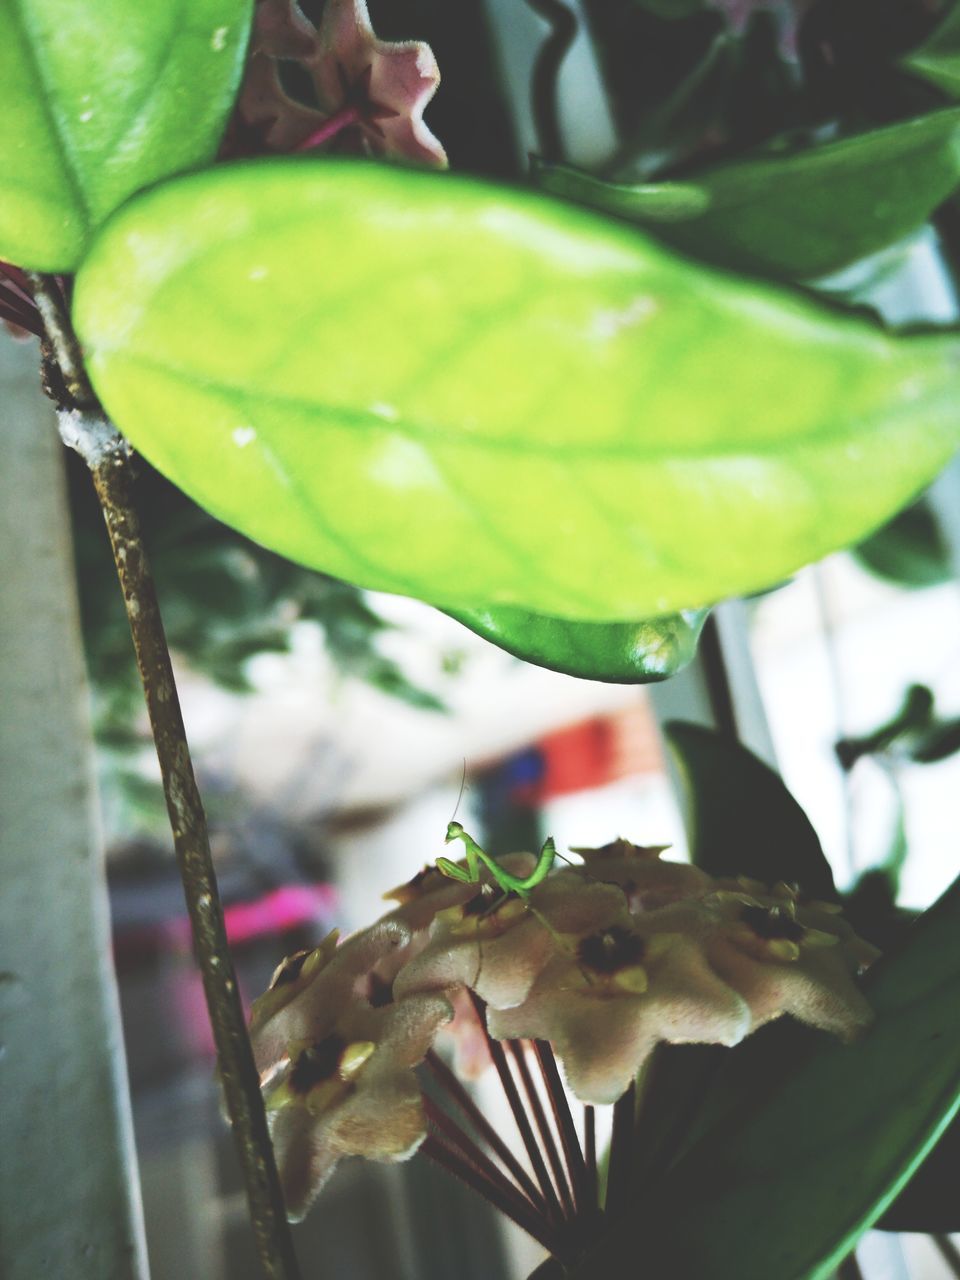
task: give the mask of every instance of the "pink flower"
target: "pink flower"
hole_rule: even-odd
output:
[[[721,890],[704,901],[703,910],[710,919],[701,936],[704,949],[713,970],[740,993],[750,1006],[754,1029],[783,1014],[851,1041],[872,1021],[872,1010],[853,979],[878,953],[855,934],[848,924],[820,903],[805,908],[786,885],[765,894]]]
[[[379,1010],[359,1002],[319,1020],[312,1035],[290,1045],[284,1058],[264,1081],[263,1087],[274,1148],[289,1219],[300,1221],[342,1156],[354,1154],[389,1162],[408,1159],[422,1143],[427,1131],[420,1087],[413,1070],[424,1058],[439,1028],[453,1016],[449,1003],[440,996],[419,996]]]
[[[443,148],[423,121],[423,112],[439,85],[439,71],[429,46],[416,40],[397,43],[379,41],[372,30],[365,0],[326,0],[318,29],[312,27],[293,0],[260,0],[245,80],[238,100],[238,116],[244,127],[258,129],[269,150],[287,152],[319,146],[335,137],[348,139],[353,150],[444,168],[448,162]],[[279,80],[278,63],[281,59],[298,62],[311,76],[320,110],[291,100]]]
[[[713,972],[698,944],[681,933],[649,933],[643,923],[625,913],[619,921],[582,937],[567,953],[558,953],[540,975],[524,1003],[510,1010],[488,1010],[488,1028],[496,1039],[544,1039],[550,1041],[561,1060],[570,1088],[582,1101],[593,1104],[612,1103],[626,1091],[658,1041],[735,1044],[750,1030],[750,1011],[745,1001]]]
[[[398,994],[469,986],[491,1007],[503,1009],[522,1003],[542,969],[564,945],[565,935],[576,937],[625,912],[624,894],[618,887],[597,882],[580,870],[556,872],[532,890],[528,903],[511,894],[498,894],[489,886],[458,906],[439,913],[431,929],[429,943],[398,975],[395,987]]]
[[[708,874],[689,864],[662,861],[661,854],[670,846],[638,846],[621,837],[599,848],[576,847],[572,851],[581,855],[587,872],[594,879],[619,885],[626,895],[631,910],[635,912],[653,909],[684,898],[694,897],[710,891],[715,883]]]

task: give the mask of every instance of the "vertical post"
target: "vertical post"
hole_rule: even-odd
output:
[[[0,549],[3,568],[0,613],[0,1097],[0,1272],[6,1280],[145,1280],[147,1268],[121,1029],[111,955],[103,857],[93,781],[93,755],[60,444],[51,408],[38,387],[36,349],[0,341]]]

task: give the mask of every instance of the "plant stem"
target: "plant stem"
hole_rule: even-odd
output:
[[[511,1039],[508,1044],[529,1102],[540,1137],[542,1148],[545,1152],[562,1202],[565,1216],[572,1219],[575,1211],[571,1184],[529,1066],[526,1054],[526,1043]]]
[[[519,1213],[530,1221],[539,1216],[545,1231],[549,1229],[549,1224],[540,1210],[535,1214],[529,1201],[495,1164],[479,1148],[476,1144],[444,1110],[430,1096],[424,1095],[423,1104],[428,1121],[437,1133],[448,1145],[452,1145],[486,1182],[496,1187],[504,1201],[509,1200],[514,1206],[514,1221]]]
[[[595,1201],[590,1202],[586,1167],[582,1151],[565,1091],[551,1046],[547,1041],[539,1040],[533,1043],[553,1111],[555,1121],[560,1137],[574,1194],[577,1213],[589,1214],[595,1211]]]
[[[425,1061],[439,1083],[446,1091],[455,1105],[459,1107],[478,1134],[499,1158],[537,1209],[545,1211],[545,1200],[536,1185],[510,1149],[480,1110],[453,1072],[434,1050],[430,1050]]]
[[[605,1206],[605,1213],[615,1213],[622,1207],[630,1175],[635,1124],[636,1092],[635,1085],[631,1084],[629,1088],[614,1105],[613,1126],[610,1149]]]
[[[516,1124],[547,1207],[547,1215],[553,1220],[560,1221],[563,1216],[558,1198],[531,1125],[524,1109],[516,1083],[512,1076],[503,1046],[491,1036],[487,1029],[486,1034],[489,1050],[514,1117]],[[485,1005],[483,1001],[471,991],[470,995],[482,1024],[486,1031]]]
[[[299,1275],[246,1024],[230,954],[212,860],[204,810],[194,774],[165,635],[133,497],[134,478],[131,454],[126,442],[92,406],[96,404],[59,290],[46,276],[32,276],[31,283],[63,381],[76,406],[59,409],[61,436],[87,461],[106,522],[131,631],[162,776],[164,792],[198,960],[217,1051],[219,1070],[246,1186],[255,1238],[265,1273],[272,1280],[297,1280]]]
[[[954,1276],[960,1277],[960,1251],[947,1234],[937,1233],[930,1237]]]
[[[596,1139],[596,1121],[595,1108],[591,1105],[584,1105],[584,1146],[588,1203],[595,1213],[599,1208],[599,1194]]]
[[[462,1154],[444,1141],[435,1133],[429,1133],[420,1148],[420,1152],[456,1176],[468,1186],[479,1193],[553,1254],[557,1252],[559,1243],[552,1229],[545,1226],[542,1220],[525,1214],[518,1217],[515,1203],[512,1198],[504,1198],[498,1189],[483,1178]]]
[[[536,128],[542,156],[549,161],[563,160],[564,150],[558,110],[558,78],[561,67],[576,37],[578,24],[574,13],[560,0],[526,0],[529,7],[550,24],[551,30],[538,52],[531,78],[531,96]]]

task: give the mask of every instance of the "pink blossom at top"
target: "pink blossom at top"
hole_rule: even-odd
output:
[[[238,117],[246,130],[257,129],[269,151],[291,152],[318,146],[334,137],[349,138],[354,150],[436,167],[447,165],[445,150],[423,121],[423,111],[435,92],[441,78],[430,46],[420,41],[384,42],[373,33],[365,0],[326,0],[318,29],[314,29],[293,0],[259,0],[248,66],[238,103]],[[296,61],[310,74],[319,104],[319,110],[292,100],[282,86],[277,68],[280,60]]]

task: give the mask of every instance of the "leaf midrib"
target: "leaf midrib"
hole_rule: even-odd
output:
[[[399,435],[426,447],[439,446],[539,457],[547,454],[555,461],[598,461],[687,462],[774,455],[823,444],[841,444],[855,439],[877,426],[873,416],[862,416],[841,432],[837,430],[834,419],[820,420],[813,430],[776,439],[752,440],[727,445],[691,446],[689,450],[651,446],[649,441],[615,443],[527,441],[517,436],[476,436],[418,422],[413,424],[403,418],[390,422],[362,411],[288,393],[264,392],[200,375],[189,369],[130,350],[122,354],[111,352],[112,363],[122,361],[238,402],[291,408],[309,412],[335,426],[345,426],[368,432],[384,432]],[[935,395],[911,401],[895,411],[885,411],[880,426],[891,426],[940,400],[950,401],[950,389],[946,385]]]

